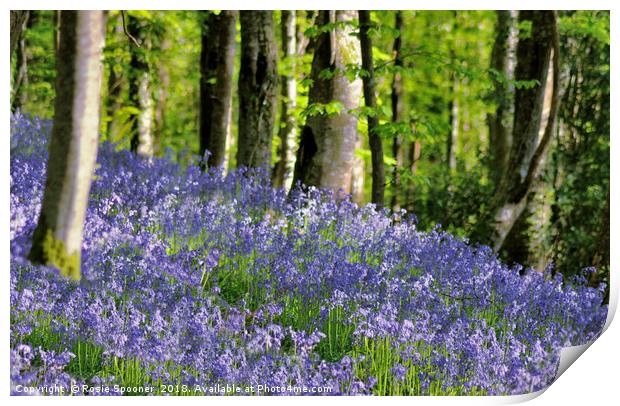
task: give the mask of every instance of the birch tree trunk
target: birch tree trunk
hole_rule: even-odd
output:
[[[280,146],[278,152],[278,161],[274,169],[274,174],[273,181],[275,188],[284,186],[287,190],[291,186],[295,157],[295,143],[297,136],[297,132],[295,116],[297,92],[296,69],[297,43],[296,45],[296,11],[282,10],[281,21],[282,54],[285,62],[286,74],[281,76],[281,103],[280,126],[279,130]]]
[[[206,163],[208,167],[218,167],[224,165],[226,157],[226,144],[230,127],[232,103],[232,93],[236,27],[235,27],[237,11],[223,11],[216,15],[208,11],[203,12],[204,18],[202,26],[201,74],[200,91],[201,99],[200,122],[200,157],[204,156],[207,149],[210,153]]]
[[[102,76],[102,53],[105,32],[104,15],[102,11],[61,11],[61,27],[57,66],[54,122],[50,144],[45,187],[42,206],[29,257],[34,263],[45,264],[57,267],[64,276],[78,281],[81,277],[80,262],[84,221],[88,202],[88,197],[97,154],[99,123],[100,96]]]
[[[331,102],[339,103],[342,107],[339,113],[309,116],[302,130],[295,168],[294,184],[299,180],[302,184],[332,190],[339,196],[350,190],[352,168],[355,157],[355,147],[357,136],[357,118],[348,112],[359,108],[362,84],[358,78],[350,82],[343,72],[349,63],[359,65],[361,61],[359,40],[350,35],[353,31],[350,23],[357,19],[357,11],[329,11],[321,10],[315,22],[320,27],[330,23],[340,22],[331,32],[323,32],[314,39],[314,54],[311,72],[313,83],[309,91],[309,104],[327,105]],[[319,75],[326,70],[331,70],[334,75]]]
[[[273,131],[276,113],[278,89],[277,54],[277,48],[274,38],[274,31],[272,11],[240,11],[241,39],[241,61],[239,77],[239,101],[237,166],[258,167],[271,164]]]
[[[374,70],[373,62],[372,41],[369,32],[371,23],[369,11],[359,10],[359,14],[362,67],[366,73],[363,77],[363,89],[365,104],[368,108],[374,110],[375,114],[367,115],[369,144],[371,152],[372,170],[372,189],[371,200],[379,210],[384,207],[385,181],[385,171],[383,157],[383,148],[382,141],[377,131],[379,123],[376,113],[377,104],[376,100]]]

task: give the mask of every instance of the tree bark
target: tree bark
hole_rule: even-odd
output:
[[[382,140],[377,132],[378,124],[378,117],[376,113],[377,104],[376,100],[372,45],[372,40],[369,34],[371,24],[369,11],[359,10],[359,14],[362,67],[366,72],[363,78],[363,90],[365,103],[366,107],[373,110],[374,114],[367,115],[369,144],[371,152],[372,170],[372,187],[371,200],[379,210],[384,207],[385,181],[385,173],[383,157],[383,149]]]
[[[281,108],[279,133],[280,143],[278,154],[279,159],[274,169],[273,183],[275,187],[285,187],[289,189],[291,185],[295,158],[295,141],[297,137],[297,132],[295,116],[297,92],[296,69],[297,44],[296,43],[296,11],[282,10],[281,21],[282,54],[286,63],[287,73],[281,76]]]
[[[139,42],[140,48],[131,43],[131,54],[129,82],[129,86],[130,98],[133,105],[138,111],[137,116],[133,124],[132,136],[130,146],[131,151],[145,157],[152,157],[154,154],[154,139],[153,135],[154,107],[152,92],[151,75],[151,71],[147,57],[147,54],[151,46],[150,39],[140,20],[137,18],[129,15],[127,27],[129,33]]]
[[[258,167],[271,165],[273,130],[277,106],[278,84],[277,59],[277,48],[274,38],[274,31],[272,11],[240,11],[241,35],[241,59],[238,88],[239,92],[239,102],[237,166]]]
[[[223,166],[226,158],[226,143],[230,129],[230,125],[232,102],[232,86],[235,45],[235,33],[236,11],[221,11],[217,16],[209,11],[202,11],[202,34],[200,98],[201,102],[200,119],[200,156],[204,158],[205,150],[210,153],[206,162],[207,167],[218,167]]]
[[[11,111],[15,112],[26,104],[27,100],[27,93],[23,89],[28,86],[28,68],[27,47],[25,33],[28,28],[30,12],[25,10],[24,14],[19,16],[22,20],[22,25],[17,42],[17,48],[16,52],[17,64],[13,82],[12,92]],[[13,35],[10,41],[14,40]],[[12,20],[13,18],[13,14],[11,14]]]
[[[398,32],[393,44],[393,52],[395,69],[392,80],[391,89],[392,122],[398,123],[404,120],[403,82],[402,74],[400,70],[403,68],[402,47],[402,38],[403,24],[402,11],[395,11],[395,28]],[[404,164],[403,141],[402,135],[396,134],[392,142],[392,154],[396,162],[393,172],[393,190],[391,204],[392,208],[396,211],[400,209],[401,182],[400,171]]]
[[[23,34],[25,24],[28,18],[29,11],[11,10],[10,13],[10,60],[12,60],[14,52],[18,43],[21,38]]]
[[[538,177],[541,164],[546,156],[555,125],[559,103],[559,36],[557,30],[555,11],[520,11],[519,22],[531,22],[531,32],[529,36],[521,36],[517,49],[517,64],[514,78],[519,81],[536,79],[539,83],[531,88],[521,88],[516,90],[513,135],[513,140],[506,172],[499,184],[493,204],[494,231],[493,246],[496,252],[501,250],[511,229],[524,210],[535,179]],[[551,58],[553,53],[553,82],[549,116],[542,137],[539,141],[539,135],[548,70]]]
[[[497,18],[495,30],[495,39],[491,55],[491,67],[500,77],[493,77],[494,94],[493,99],[497,106],[494,112],[488,116],[490,151],[491,156],[490,165],[490,171],[492,180],[497,185],[506,170],[511,140],[509,117],[511,110],[511,98],[512,90],[506,81],[512,79],[513,75],[510,62],[511,36],[514,25],[514,19],[511,11],[496,11]]]
[[[60,43],[57,64],[55,112],[47,166],[47,174],[41,212],[33,238],[33,242],[29,257],[35,263],[57,266],[63,275],[78,281],[81,277],[80,264],[84,220],[88,203],[88,197],[97,154],[101,81],[102,77],[102,55],[105,28],[103,11],[62,11],[60,18],[61,24]]]
[[[321,114],[308,117],[302,130],[295,168],[294,185],[298,181],[307,186],[313,186],[331,190],[340,196],[350,190],[352,168],[355,157],[355,147],[357,136],[357,118],[348,111],[358,109],[362,83],[358,78],[351,83],[343,73],[348,64],[360,64],[361,60],[359,41],[351,36],[352,30],[350,23],[358,17],[356,11],[329,11],[321,10],[315,22],[320,28],[329,23],[340,22],[331,32],[323,32],[314,39],[314,53],[311,72],[313,83],[309,91],[309,104],[315,103],[324,105],[335,101],[343,106],[338,114]],[[327,70],[334,74],[327,77],[319,74]]]

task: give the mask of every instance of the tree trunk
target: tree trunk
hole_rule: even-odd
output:
[[[239,92],[239,101],[237,166],[259,167],[271,164],[273,130],[277,104],[278,77],[277,66],[277,48],[274,38],[274,31],[272,11],[240,11],[241,35],[241,59],[238,88]]]
[[[232,100],[232,93],[236,27],[235,27],[237,11],[221,11],[217,16],[209,11],[202,11],[202,36],[200,98],[201,102],[200,117],[200,156],[203,157],[206,150],[210,153],[206,162],[208,167],[218,167],[223,166],[226,158],[226,144],[230,127]]]
[[[490,151],[491,158],[489,171],[496,186],[505,172],[510,148],[510,132],[509,115],[511,111],[511,98],[512,90],[505,81],[512,79],[513,75],[510,62],[511,35],[514,25],[514,20],[511,11],[496,11],[497,19],[495,31],[495,40],[491,55],[491,67],[499,76],[493,78],[494,91],[493,100],[496,104],[496,110],[488,116]]]
[[[59,47],[60,41],[60,11],[58,10],[54,10],[53,13],[53,43],[54,51],[55,55],[57,55]]]
[[[325,105],[331,102],[336,102],[342,105],[341,112],[334,114],[321,114],[308,117],[302,130],[295,168],[294,185],[299,181],[303,184],[331,190],[340,195],[350,190],[352,168],[355,157],[355,147],[357,136],[357,118],[348,111],[358,109],[362,83],[358,78],[351,83],[342,71],[350,64],[360,64],[361,60],[359,41],[350,35],[353,30],[349,24],[357,18],[356,11],[329,11],[321,10],[316,21],[319,28],[329,23],[341,22],[330,32],[324,32],[314,39],[314,54],[311,72],[313,83],[309,91],[309,104]],[[327,77],[319,73],[329,69],[334,74]]]
[[[108,94],[106,107],[107,123],[107,135],[108,139],[114,142],[120,130],[121,124],[117,113],[122,107],[123,101],[121,97],[125,81],[122,66],[122,62],[114,54],[110,57],[109,72],[107,86],[107,94]],[[113,29],[110,33],[114,39],[124,35],[121,22],[117,18],[114,21]]]
[[[458,144],[459,124],[460,126],[459,113],[459,91],[459,79],[456,71],[452,71],[450,78],[451,82],[450,87],[449,117],[450,125],[450,131],[447,138],[446,149],[446,161],[448,170],[452,175],[456,170],[456,151]],[[455,51],[458,45],[456,40],[457,20],[458,13],[454,11],[454,17],[452,27],[452,42],[450,51],[450,55],[452,63],[456,63],[456,53]]]
[[[382,140],[377,132],[378,124],[378,117],[376,113],[377,104],[376,100],[374,70],[372,48],[372,42],[369,32],[371,24],[369,11],[359,10],[359,14],[362,67],[366,72],[363,78],[363,90],[365,103],[366,107],[373,110],[374,114],[367,115],[369,144],[371,152],[372,170],[372,189],[371,200],[379,210],[384,207],[385,181],[385,173],[383,157],[383,149]]]
[[[96,160],[98,139],[100,96],[102,73],[102,55],[105,28],[103,11],[61,11],[61,30],[57,66],[54,122],[50,144],[46,181],[40,217],[34,234],[30,257],[33,262],[57,267],[63,275],[79,281],[81,275],[80,268],[83,228],[88,201],[88,197]]]
[[[393,49],[394,63],[395,69],[392,80],[391,89],[392,122],[398,123],[404,120],[403,81],[402,75],[399,69],[403,69],[402,46],[402,38],[403,24],[402,11],[395,11],[395,29],[399,32],[394,40]],[[396,134],[392,143],[392,153],[396,163],[393,172],[393,190],[391,204],[392,208],[396,211],[400,209],[401,182],[400,171],[404,164],[403,142],[403,138],[401,134]]]
[[[151,46],[150,39],[138,18],[129,15],[127,27],[129,32],[139,43],[140,48],[131,43],[130,80],[129,86],[130,98],[133,105],[138,111],[137,116],[134,122],[130,147],[132,152],[145,157],[152,157],[154,153],[153,122],[154,122],[154,106],[152,94],[151,73],[147,55]]]
[[[520,23],[531,22],[531,32],[529,36],[521,36],[517,49],[517,64],[514,78],[519,81],[528,80],[537,80],[538,84],[531,88],[519,88],[515,94],[515,107],[513,133],[513,140],[506,172],[499,184],[493,204],[494,231],[493,244],[495,251],[501,250],[510,231],[525,209],[527,198],[538,175],[552,136],[559,105],[559,38],[557,30],[555,11],[521,11],[519,17]],[[548,120],[542,137],[539,142],[539,134],[543,108],[547,76],[552,52],[553,54],[553,82]]]
[[[18,11],[11,10],[10,13],[10,60],[12,60],[15,49],[19,41],[22,37],[26,20],[27,22],[29,11]]]
[[[30,11],[20,12],[25,14],[20,16],[22,19],[22,26],[17,41],[16,60],[17,64],[13,84],[12,92],[11,111],[15,112],[26,104],[27,100],[27,93],[23,89],[27,87],[29,82],[28,77],[27,47],[25,33],[29,25]],[[14,17],[12,13],[10,17]],[[11,37],[11,41],[13,41],[13,37]]]
[[[296,57],[298,52],[296,42],[296,11],[292,11],[282,10],[281,21],[282,55],[285,61],[287,74],[281,76],[281,109],[279,135],[280,141],[280,146],[278,152],[278,161],[274,169],[273,183],[275,187],[285,187],[289,189],[291,185],[295,158],[295,141],[297,137],[297,132],[295,116],[297,92],[296,69]]]

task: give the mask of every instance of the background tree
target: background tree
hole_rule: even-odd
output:
[[[379,208],[384,207],[385,179],[385,173],[382,141],[378,132],[377,104],[375,90],[375,76],[374,72],[372,42],[369,32],[371,26],[370,15],[369,11],[359,10],[359,14],[362,67],[364,71],[363,80],[363,89],[365,104],[369,111],[367,115],[368,131],[369,142],[371,151],[372,167],[372,196],[371,201]]]
[[[202,47],[200,64],[201,68],[200,93],[201,106],[200,115],[200,157],[204,156],[207,149],[210,153],[206,164],[211,167],[221,166],[225,163],[226,143],[230,129],[232,101],[233,76],[235,45],[235,33],[236,11],[222,11],[218,14],[207,11],[202,13],[202,32],[201,39]]]
[[[60,17],[60,43],[58,52],[55,112],[47,166],[47,175],[41,211],[37,227],[34,233],[30,257],[33,262],[57,266],[63,275],[76,280],[80,280],[80,260],[82,245],[83,227],[91,181],[95,165],[98,141],[100,96],[102,75],[102,50],[104,42],[104,15],[102,11],[62,11]]]
[[[509,233],[524,209],[535,178],[538,176],[540,164],[547,152],[547,148],[552,135],[559,104],[559,41],[555,13],[548,11],[521,11],[519,17],[520,27],[531,27],[531,33],[520,33],[517,51],[517,63],[515,71],[516,80],[527,81],[536,80],[536,84],[530,87],[517,89],[515,96],[515,108],[512,143],[507,169],[496,192],[494,209],[495,231],[493,242],[494,249],[498,251],[502,248]],[[553,54],[553,81],[550,111],[543,137],[539,141],[539,134],[548,73],[551,60]]]
[[[312,83],[310,87],[306,122],[302,129],[300,143],[295,167],[294,184],[298,181],[305,185],[311,185],[331,190],[335,192],[351,190],[351,173],[354,157],[357,134],[357,117],[349,111],[359,108],[362,84],[360,79],[349,80],[345,70],[352,65],[359,65],[361,61],[359,41],[350,35],[353,31],[351,25],[357,18],[357,11],[320,11],[316,20],[311,77]]]
[[[489,129],[490,157],[490,169],[493,180],[497,184],[505,172],[510,148],[512,127],[510,121],[512,109],[512,94],[514,87],[509,86],[509,80],[513,78],[513,67],[510,61],[511,44],[514,40],[513,32],[515,22],[511,11],[500,10],[496,12],[497,18],[495,29],[495,38],[491,55],[491,69],[494,85],[492,100],[496,105],[495,111],[488,116]]]
[[[392,77],[391,92],[390,97],[392,116],[392,122],[397,124],[403,121],[404,115],[403,84],[403,77],[402,72],[404,64],[402,52],[403,22],[403,18],[402,11],[396,11],[394,18],[394,30],[396,32],[392,47],[395,68]],[[392,194],[391,205],[394,210],[400,209],[401,196],[403,195],[401,188],[400,169],[404,164],[404,156],[403,145],[404,139],[403,134],[398,133],[393,136],[392,145],[392,155],[395,161],[392,173],[392,180],[393,186],[396,192]]]
[[[278,133],[280,144],[278,150],[278,160],[274,168],[273,183],[275,187],[285,186],[290,189],[292,179],[295,157],[295,143],[297,135],[297,130],[295,117],[297,101],[296,58],[298,54],[296,36],[296,11],[282,10],[280,26],[281,30],[282,58],[285,72],[280,78],[281,95],[280,124]]]
[[[28,11],[11,11],[11,62],[13,59],[13,53],[16,54],[16,67],[12,85],[12,93],[11,110],[14,111],[21,108],[27,101],[27,93],[22,91],[22,87],[28,87],[28,63],[26,39],[26,31],[33,20],[30,19],[31,13],[34,18],[34,12]],[[13,27],[14,24],[22,24],[18,27]],[[16,40],[16,45],[12,43]]]
[[[151,67],[148,58],[148,54],[152,47],[152,42],[144,20],[130,14],[127,20],[127,31],[136,42],[130,43],[131,51],[131,56],[129,82],[129,94],[136,114],[131,137],[131,151],[146,157],[152,157],[154,153],[155,142],[153,133],[154,117],[154,111],[153,92],[151,80]]]
[[[240,11],[241,37],[241,57],[238,86],[239,104],[237,166],[258,167],[271,164],[273,131],[276,113],[278,88],[277,55],[277,48],[274,37],[273,15],[271,11]]]
[[[29,11],[25,10],[10,10],[10,58],[12,59],[14,52],[19,41],[22,35],[24,29],[24,25],[28,18]]]

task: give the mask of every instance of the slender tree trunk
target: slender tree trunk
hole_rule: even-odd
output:
[[[511,110],[511,90],[505,81],[512,79],[512,70],[509,61],[512,29],[514,25],[514,20],[510,11],[496,11],[497,19],[495,31],[495,39],[491,56],[491,67],[500,77],[494,77],[493,83],[494,87],[493,99],[497,106],[494,113],[488,116],[490,151],[491,156],[490,169],[491,177],[497,186],[506,169],[510,147],[510,133],[509,114]]]
[[[402,38],[403,24],[402,11],[395,11],[395,29],[399,32],[394,40],[393,51],[395,71],[393,75],[391,87],[391,96],[392,122],[397,123],[402,122],[404,118],[403,83],[402,72],[399,70],[403,68],[402,47]],[[403,139],[402,134],[396,134],[392,143],[392,154],[396,162],[393,171],[393,190],[391,204],[394,211],[400,210],[401,182],[400,171],[404,166]]]
[[[372,189],[371,200],[379,210],[384,207],[385,181],[385,171],[383,157],[383,148],[382,141],[377,131],[379,125],[376,110],[377,105],[376,98],[372,46],[372,42],[369,32],[371,24],[369,11],[359,10],[359,14],[362,67],[366,72],[363,78],[363,88],[365,104],[368,108],[374,110],[375,114],[367,115],[369,144],[371,152],[372,170]]]
[[[349,112],[359,107],[362,83],[358,78],[351,83],[343,73],[348,64],[360,64],[361,60],[359,41],[350,35],[353,31],[349,23],[357,19],[357,11],[329,11],[321,10],[316,20],[317,26],[322,27],[329,23],[341,22],[331,32],[323,32],[313,40],[314,55],[312,65],[311,76],[313,83],[309,91],[309,104],[320,104],[325,105],[331,102],[341,103],[342,109],[338,114],[323,114],[308,117],[302,130],[295,168],[294,185],[298,181],[305,185],[333,190],[338,196],[351,190],[351,176],[354,159],[357,136],[357,118]],[[319,74],[326,70],[331,70],[335,75],[328,77]]]
[[[217,15],[207,11],[201,12],[203,17],[202,32],[201,73],[200,91],[201,97],[200,124],[200,156],[204,156],[206,150],[210,153],[206,163],[210,167],[219,167],[225,164],[226,156],[226,144],[230,127],[230,123],[232,103],[232,92],[236,28],[235,27],[237,11],[222,11]]]
[[[515,108],[512,145],[506,172],[499,184],[493,204],[494,231],[493,244],[495,251],[499,251],[504,246],[507,236],[525,208],[528,196],[538,175],[552,137],[559,105],[559,36],[557,30],[555,11],[521,11],[519,17],[520,23],[531,22],[531,35],[520,38],[517,50],[517,64],[515,72],[515,80],[537,80],[539,84],[530,89],[520,88],[515,93]],[[539,142],[539,136],[544,100],[547,76],[551,58],[553,62],[553,82],[548,119],[542,137]]]
[[[240,11],[241,35],[241,63],[239,77],[239,112],[237,160],[237,166],[258,167],[271,164],[273,131],[277,105],[278,85],[277,58],[277,48],[274,38],[274,31],[272,11]]]
[[[26,21],[27,21],[29,12],[28,11],[12,10],[10,12],[10,59],[12,60],[14,52],[19,41],[23,34],[24,29]]]
[[[60,41],[60,11],[58,10],[54,10],[53,13],[53,39],[54,53],[57,55],[59,47]]]
[[[450,131],[447,138],[446,149],[446,161],[449,173],[453,174],[456,170],[456,151],[458,144],[459,125],[460,125],[459,115],[460,111],[459,98],[460,87],[459,80],[457,73],[453,71],[451,77],[449,111]],[[458,45],[456,40],[457,20],[457,13],[455,10],[452,28],[452,45],[450,51],[451,61],[456,64],[456,54],[455,50]]]
[[[121,97],[125,80],[123,73],[122,64],[114,55],[110,56],[109,72],[107,86],[107,95],[106,114],[108,119],[107,126],[107,135],[109,140],[115,141],[120,129],[121,124],[117,113],[122,107],[123,101]],[[108,33],[115,39],[124,35],[122,25],[118,18],[112,22],[114,22],[113,30]],[[113,40],[108,42],[115,42]]]
[[[140,48],[131,43],[130,79],[129,88],[130,96],[133,106],[139,111],[133,125],[132,137],[130,145],[131,151],[145,157],[152,157],[154,154],[154,139],[153,134],[154,112],[154,108],[151,79],[151,70],[147,58],[147,54],[151,46],[150,39],[146,32],[142,26],[142,22],[137,18],[129,15],[127,27],[130,34],[140,43]]]
[[[57,64],[55,112],[47,166],[47,174],[41,212],[33,238],[30,259],[35,263],[51,265],[59,268],[62,274],[75,280],[80,280],[80,261],[84,221],[88,202],[88,197],[97,154],[100,98],[102,75],[102,52],[105,32],[104,15],[102,11],[62,11],[60,16],[61,26],[60,43]]]
[[[297,47],[296,40],[296,11],[282,10],[281,22],[282,53],[286,67],[286,74],[281,76],[281,103],[280,126],[279,131],[280,145],[278,151],[278,161],[274,169],[273,183],[275,187],[280,187],[285,186],[288,190],[291,186],[295,156],[295,141],[297,137],[297,131],[295,118],[296,102],[297,95],[296,66]]]

